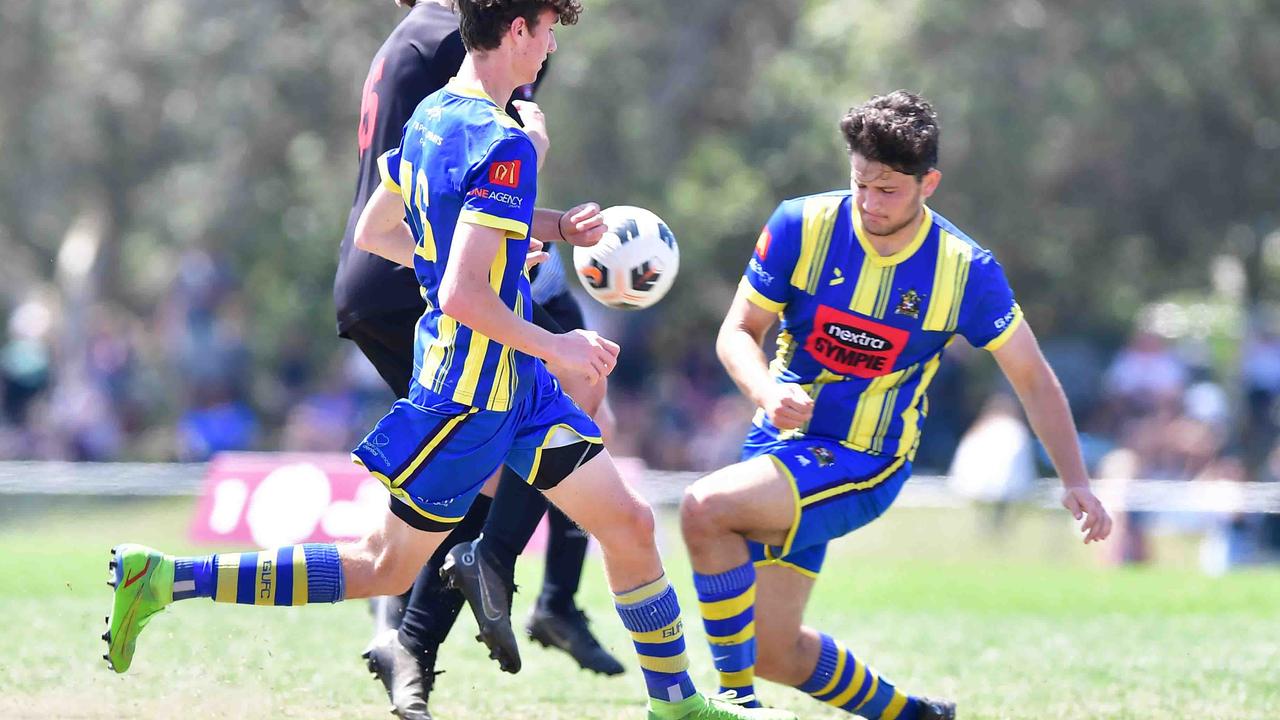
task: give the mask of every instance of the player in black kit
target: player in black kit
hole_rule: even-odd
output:
[[[406,397],[413,371],[414,328],[425,307],[414,272],[352,246],[356,223],[370,195],[379,185],[377,157],[400,143],[403,126],[421,100],[445,85],[461,65],[465,52],[448,0],[398,0],[398,4],[412,8],[374,56],[363,90],[358,135],[359,173],[354,201],[341,246],[334,291],[339,335],[356,343],[398,397]],[[451,547],[456,558],[466,557],[472,564],[451,563],[451,582],[473,595],[478,574],[458,577],[479,563],[498,581],[486,589],[503,597],[509,608],[515,562],[548,506],[541,494],[505,469],[493,501],[482,495],[422,571],[412,590],[401,598],[385,598],[375,604],[376,633],[365,654],[370,669],[383,682],[401,719],[430,720],[427,701],[434,682],[437,650],[454,623],[465,599],[447,587],[439,572]],[[544,645],[565,650],[585,669],[612,675],[624,672],[621,664],[597,643],[575,601],[588,538],[553,506],[549,510],[550,531],[543,588],[527,628],[530,637]],[[534,322],[555,333],[583,328],[582,312],[567,290],[564,273],[552,243],[550,260],[533,269]],[[496,624],[477,614],[483,638],[504,670],[515,673],[521,665],[507,614]],[[604,382],[592,387],[574,380],[562,384],[608,434],[613,420],[604,399]],[[545,158],[545,133],[537,105],[515,102],[506,109],[515,118],[523,107],[529,132]],[[533,86],[517,90],[517,98],[532,99]]]

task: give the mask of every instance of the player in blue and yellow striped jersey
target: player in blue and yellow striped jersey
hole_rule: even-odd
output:
[[[237,604],[284,606],[402,593],[446,535],[460,521],[487,478],[504,464],[537,488],[599,541],[617,612],[632,636],[646,685],[650,720],[795,720],[794,714],[752,710],[698,693],[689,674],[679,604],[656,547],[651,508],[621,479],[590,418],[565,394],[546,366],[597,382],[613,369],[619,347],[589,331],[552,334],[531,322],[530,284],[524,268],[532,236],[557,237],[569,232],[603,234],[603,219],[594,203],[564,214],[536,211],[537,155],[531,138],[503,110],[516,87],[531,83],[555,46],[554,24],[573,24],[582,10],[578,0],[458,0],[460,31],[468,54],[452,83],[421,101],[405,127],[401,144],[383,157],[383,185],[370,197],[357,224],[355,245],[414,269],[427,305],[415,336],[416,373],[407,399],[400,399],[353,452],[353,457],[386,485],[392,497],[381,526],[355,543],[301,545],[259,552],[178,559],[134,544],[116,547],[111,569],[115,595],[106,658],[119,673],[129,668],[139,632],[156,613],[174,601],[199,597]],[[487,592],[480,597],[482,617],[508,612]],[[472,565],[483,589],[489,588],[481,565]]]
[[[1083,522],[1085,543],[1106,538],[1112,522],[1090,489],[1068,405],[994,257],[924,203],[939,185],[937,118],[927,101],[900,90],[853,108],[841,123],[850,152],[852,189],[788,200],[778,207],[760,236],[717,342],[718,355],[737,384],[759,407],[739,463],[701,479],[688,490],[682,506],[682,523],[708,637],[723,689],[748,706],[755,706],[755,675],[793,686],[824,702],[874,720],[929,720],[954,717],[954,704],[905,694],[834,638],[803,624],[803,611],[823,561],[827,543],[874,520],[890,506],[908,478],[928,405],[926,392],[947,347],[958,335],[991,352],[1012,384],[1064,482],[1063,505]],[[781,319],[776,358],[768,366],[761,347],[767,332]]]

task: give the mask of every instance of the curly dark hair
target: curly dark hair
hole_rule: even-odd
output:
[[[922,177],[937,165],[940,130],[937,123],[937,116],[931,105],[920,96],[905,90],[898,90],[886,95],[876,96],[861,105],[851,108],[841,121],[840,125],[850,152],[858,154],[869,160],[882,163],[901,173]]]
[[[502,37],[517,17],[524,18],[531,27],[536,27],[541,12],[546,8],[556,12],[560,25],[575,25],[582,11],[580,0],[453,0],[454,6],[460,17],[460,33],[465,46],[470,51],[496,49],[501,43]]]

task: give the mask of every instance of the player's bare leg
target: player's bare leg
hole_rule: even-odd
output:
[[[693,562],[706,629],[723,688],[752,704],[755,700],[754,675],[793,686],[825,702],[874,720],[884,717],[910,717],[919,720],[945,720],[954,717],[954,704],[905,695],[852,655],[839,641],[803,624],[803,613],[816,579],[786,564],[752,565],[745,539],[784,549],[789,539],[791,523],[796,522],[795,497],[789,480],[784,477],[770,457],[762,456],[709,475],[688,488],[682,508],[682,525]],[[785,523],[789,530],[779,533],[778,526]],[[785,520],[783,510],[789,510],[792,520]]]
[[[654,537],[654,517],[649,505],[629,486],[623,482],[607,451],[602,451],[545,494],[585,530],[596,537],[601,546],[607,579],[623,622],[633,636],[650,698],[650,718],[760,718],[795,719],[791,713],[750,711],[698,694],[689,675],[678,600],[665,575]]]

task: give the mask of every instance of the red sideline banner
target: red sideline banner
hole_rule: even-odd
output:
[[[328,542],[361,537],[382,518],[388,501],[387,490],[343,453],[237,453],[221,453],[210,460],[190,533],[192,540],[200,544],[270,547],[306,542]]]

